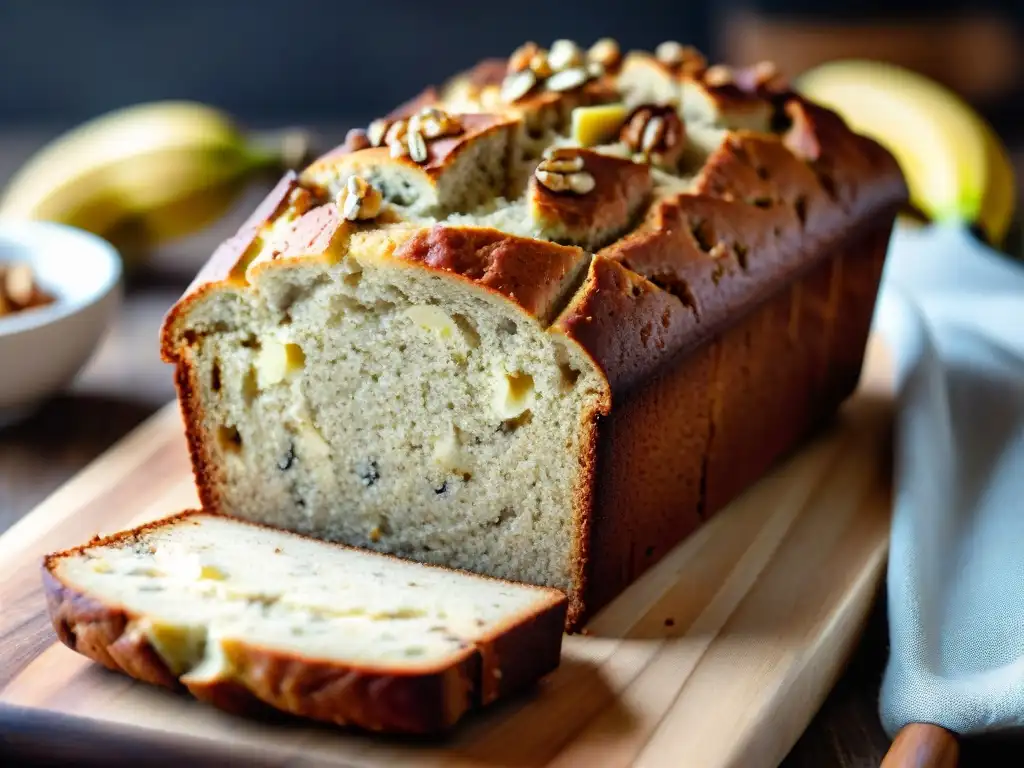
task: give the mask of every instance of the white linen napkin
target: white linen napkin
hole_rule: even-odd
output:
[[[895,434],[894,505],[887,583],[891,650],[882,685],[880,707],[883,725],[891,736],[910,722],[936,723],[962,735],[1024,727],[1024,267],[985,248],[957,227],[898,228],[892,241],[874,326],[886,339],[897,361],[898,405]]]

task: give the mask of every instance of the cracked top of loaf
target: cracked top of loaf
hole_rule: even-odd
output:
[[[564,334],[577,341],[603,370],[613,392],[642,379],[664,359],[707,338],[737,314],[786,285],[873,219],[892,215],[908,194],[895,160],[876,143],[851,131],[837,115],[795,94],[770,63],[740,69],[709,64],[693,49],[668,41],[651,53],[621,53],[613,40],[600,40],[587,50],[562,39],[545,49],[528,42],[505,60],[487,60],[438,87],[430,88],[366,128],[350,131],[344,143],[297,174],[287,174],[232,239],[223,243],[167,318],[163,337],[163,357],[172,362],[208,328],[196,308],[210,295],[227,293],[241,300],[257,290],[260,272],[314,259],[331,265],[351,253],[436,271],[503,295],[554,333]]]

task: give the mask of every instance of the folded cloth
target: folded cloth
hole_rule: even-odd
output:
[[[891,736],[909,722],[935,723],[963,735],[1024,727],[1024,267],[983,247],[961,228],[937,227],[914,230],[900,227],[894,235],[875,321],[896,357],[898,404],[895,429],[894,505],[887,582],[891,652],[882,685],[880,711],[884,727]]]

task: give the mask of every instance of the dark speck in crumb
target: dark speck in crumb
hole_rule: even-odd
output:
[[[448,486],[446,480],[440,486],[433,489],[436,495],[441,495],[446,493]]]
[[[379,468],[376,461],[370,460],[357,467],[357,472],[364,486],[369,487],[373,485],[379,480],[380,476]]]
[[[279,470],[286,471],[290,469],[295,461],[296,458],[293,445],[289,445],[288,449],[282,457],[278,461],[277,465]]]
[[[482,619],[478,618],[475,621],[476,625],[481,627],[485,625],[486,622]]]
[[[673,618],[670,617],[665,619],[664,624],[667,627],[671,627],[675,625],[675,622]]]
[[[282,553],[282,549],[279,547],[275,547],[274,552],[276,554],[280,554]]]

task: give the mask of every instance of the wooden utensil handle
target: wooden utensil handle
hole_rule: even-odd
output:
[[[882,762],[880,768],[956,768],[959,756],[959,745],[955,734],[937,725],[925,723],[911,723],[904,727],[897,735]]]

